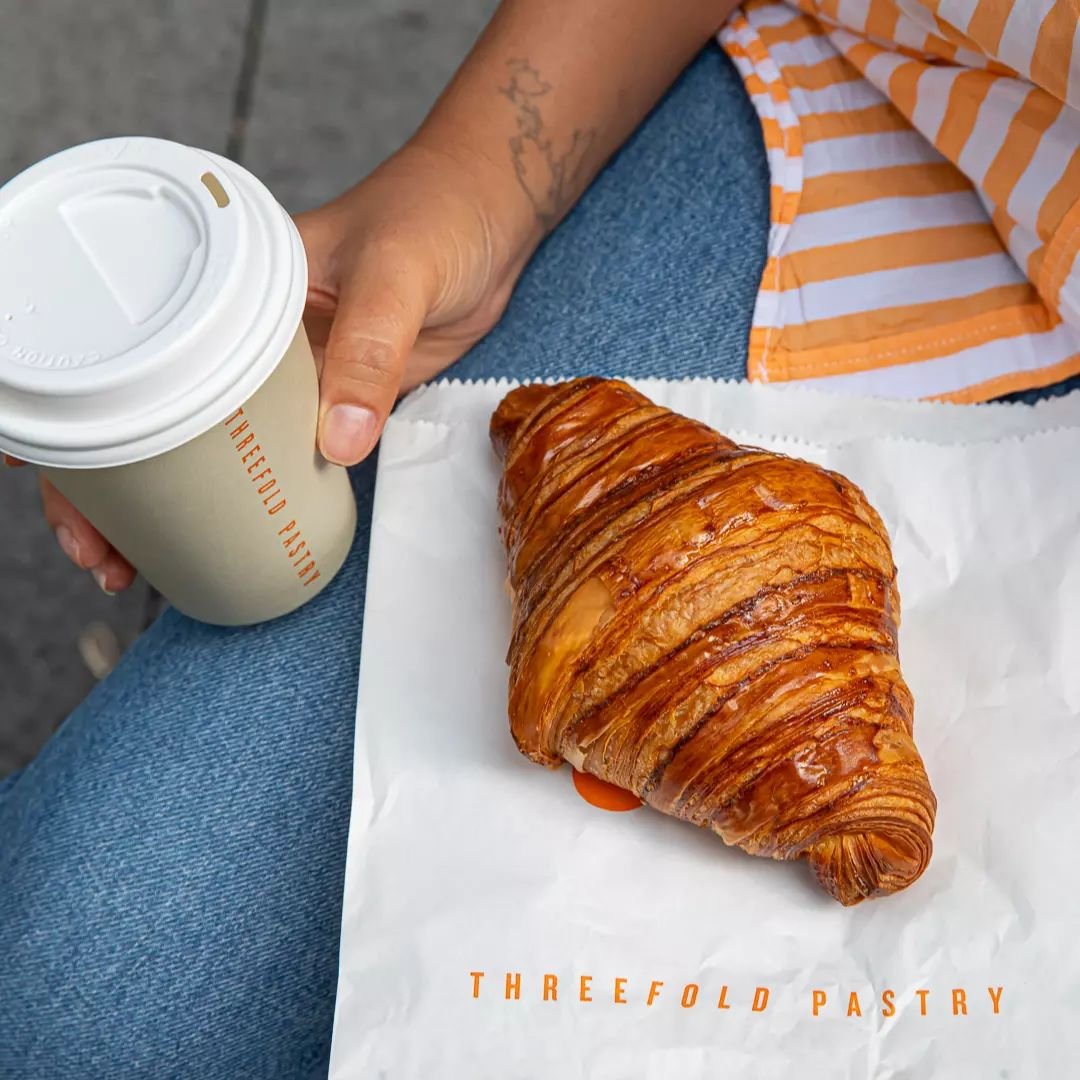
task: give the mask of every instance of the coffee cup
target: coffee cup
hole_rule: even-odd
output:
[[[64,151],[33,166],[0,189],[0,450],[41,467],[48,478],[177,609],[199,620],[222,625],[247,625],[286,614],[317,595],[342,567],[355,532],[356,508],[346,470],[327,462],[316,450],[319,385],[301,316],[308,287],[304,250],[293,222],[263,185],[246,170],[220,156],[163,140],[139,137],[102,140]]]

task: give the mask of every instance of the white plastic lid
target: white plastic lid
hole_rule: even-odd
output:
[[[158,139],[135,137],[104,140],[66,150],[33,166],[0,189],[0,449],[34,463],[75,468],[120,465],[148,458],[179,446],[220,422],[253,394],[274,369],[296,332],[307,290],[306,259],[296,227],[266,188],[245,169],[217,155]]]

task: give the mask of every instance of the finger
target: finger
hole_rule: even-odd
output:
[[[334,223],[332,212],[324,207],[298,216],[295,221],[304,244],[308,264],[309,280],[303,320],[315,363],[317,376],[321,380],[325,349],[338,305],[337,289],[332,284],[338,278],[332,269],[334,252],[341,242],[342,229],[339,222]]]
[[[424,307],[420,290],[406,275],[387,273],[386,265],[371,266],[369,272],[356,274],[343,293],[326,346],[322,373],[319,447],[326,459],[345,466],[357,463],[370,453],[394,404],[408,355],[416,340],[424,318]]]
[[[43,508],[46,521],[53,530],[61,549],[77,567],[88,570],[102,563],[110,551],[110,545],[101,535],[49,481],[42,477],[40,483]]]
[[[349,238],[349,221],[339,206],[332,204],[301,214],[294,219],[304,247],[308,269],[308,287],[305,318],[312,313],[332,316],[337,306],[340,284],[345,275],[342,270],[342,252],[353,250],[353,245]],[[355,261],[350,259],[348,265]]]
[[[136,573],[133,567],[115,549],[111,549],[102,561],[92,569],[91,573],[99,588],[108,595],[113,595],[129,587],[134,581]]]
[[[317,308],[313,308],[309,305],[304,314],[304,322],[307,335],[315,363],[317,375],[321,381],[326,346],[333,320],[332,314],[326,314]]]
[[[304,314],[304,324],[309,341],[312,345],[325,347],[329,338],[333,322],[334,312],[326,312],[320,309],[308,306]]]
[[[55,487],[42,477],[40,485],[46,521],[53,528],[60,547],[76,566],[90,571],[97,585],[110,596],[130,586],[137,573],[129,562],[113,548]]]

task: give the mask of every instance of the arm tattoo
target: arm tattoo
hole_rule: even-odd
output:
[[[525,59],[513,59],[508,62],[508,83],[498,89],[515,106],[517,131],[508,141],[511,157],[518,180],[534,209],[537,219],[546,232],[553,227],[576,193],[576,185],[589,149],[596,137],[596,129],[575,129],[567,145],[560,152],[545,128],[539,101],[553,89]]]

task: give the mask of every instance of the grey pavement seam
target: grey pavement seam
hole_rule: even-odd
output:
[[[268,14],[269,0],[251,0],[244,38],[242,58],[234,97],[231,121],[225,154],[232,160],[242,164],[248,124],[253,109],[255,86]]]

